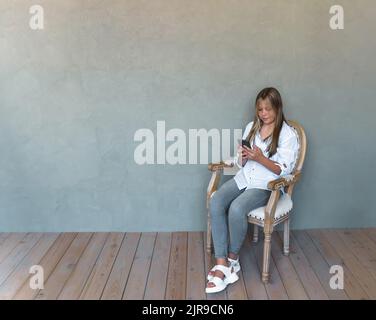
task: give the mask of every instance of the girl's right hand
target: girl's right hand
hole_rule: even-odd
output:
[[[248,160],[246,155],[245,153],[245,149],[240,145],[239,144],[237,150],[238,154],[238,158],[240,158],[243,166],[244,166],[247,160]]]
[[[243,160],[244,160],[244,148],[240,145],[238,145],[237,152],[239,157]]]

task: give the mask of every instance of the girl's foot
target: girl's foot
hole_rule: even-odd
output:
[[[235,272],[237,273],[239,272],[241,268],[239,263],[239,259],[237,255],[233,254],[230,253],[228,258],[227,259],[230,264],[231,262],[232,267],[233,267]],[[207,280],[210,281],[214,276],[216,268],[216,266],[214,266],[208,273]]]
[[[230,284],[236,282],[239,278],[230,263],[229,264],[228,266],[220,265],[215,265],[216,269],[215,270],[214,275],[211,280],[207,283],[206,292],[207,293],[214,293],[219,292],[225,289],[229,283]]]

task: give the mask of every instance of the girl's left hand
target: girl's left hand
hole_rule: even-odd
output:
[[[258,162],[260,162],[263,157],[264,159],[264,156],[260,148],[255,145],[253,145],[253,149],[251,149],[245,146],[243,148],[243,157],[245,157],[251,160]]]

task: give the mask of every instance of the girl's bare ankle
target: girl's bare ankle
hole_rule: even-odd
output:
[[[218,258],[220,259],[216,259],[216,264],[218,265],[222,265],[227,266],[227,259],[225,258]]]
[[[229,253],[229,258],[233,260],[237,260],[238,259],[238,255],[237,255],[233,253]]]

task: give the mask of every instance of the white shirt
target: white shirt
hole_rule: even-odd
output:
[[[276,163],[281,169],[281,173],[279,176],[256,161],[248,160],[244,166],[237,173],[234,178],[239,189],[240,190],[246,187],[247,190],[253,188],[263,189],[268,190],[267,183],[284,175],[290,174],[294,167],[297,157],[299,147],[297,135],[294,129],[289,126],[286,122],[283,122],[279,137],[277,150],[275,154],[271,157],[269,159],[278,163]],[[268,154],[266,150],[271,140],[271,136],[264,142],[262,140],[259,132],[257,132],[255,137],[254,144],[261,149],[261,150],[266,158]],[[242,139],[246,139],[253,125],[253,121],[246,126]],[[236,156],[234,160],[239,166],[238,156]]]

